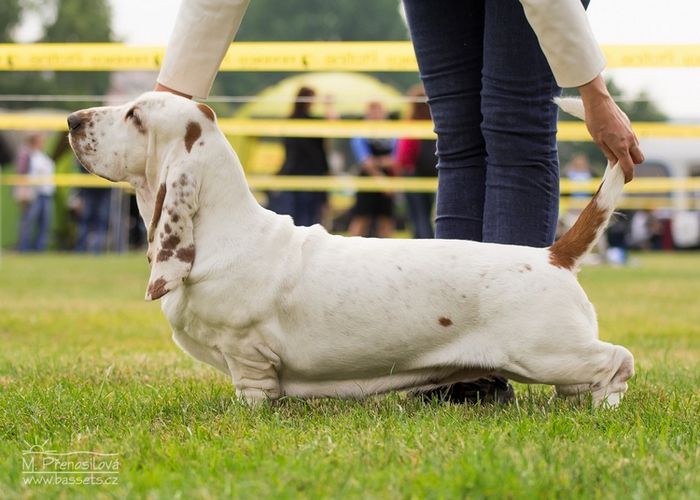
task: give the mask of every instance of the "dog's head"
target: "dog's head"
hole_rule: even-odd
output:
[[[189,275],[195,256],[193,218],[198,209],[199,171],[201,150],[207,140],[207,134],[216,131],[214,112],[206,105],[164,92],[149,92],[122,106],[92,108],[73,113],[68,118],[70,144],[80,162],[88,171],[111,181],[127,181],[136,188],[140,209],[148,228],[148,258],[151,265],[151,274],[146,297],[148,301],[160,298],[185,280]]]

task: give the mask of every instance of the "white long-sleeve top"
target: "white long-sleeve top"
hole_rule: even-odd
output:
[[[249,0],[183,0],[177,18],[167,49],[158,79],[160,84],[198,98],[207,98],[222,60],[242,21]],[[605,60],[592,32],[580,0],[520,0],[527,18],[537,37],[558,84],[562,87],[578,87],[593,80],[604,68]]]
[[[55,163],[43,151],[35,150],[31,152],[28,161],[28,173],[29,177],[47,177],[55,175]],[[55,190],[55,185],[52,183],[39,185],[34,188],[37,195],[45,195],[50,196],[54,194]]]

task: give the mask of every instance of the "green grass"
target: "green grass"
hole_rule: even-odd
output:
[[[156,304],[142,302],[147,275],[145,257],[3,256],[0,260],[0,498],[146,497],[150,498],[291,497],[417,498],[510,497],[699,498],[700,492],[700,254],[640,255],[637,268],[586,268],[580,277],[599,313],[602,338],[626,345],[637,357],[637,374],[620,409],[595,411],[590,405],[550,399],[551,388],[518,386],[518,403],[507,407],[425,404],[401,394],[359,402],[331,400],[308,401],[288,400],[253,410],[236,401],[229,380],[180,352],[170,340],[169,327]],[[40,486],[23,484],[22,453],[31,444],[42,444],[57,451],[88,450],[120,454],[117,486]]]

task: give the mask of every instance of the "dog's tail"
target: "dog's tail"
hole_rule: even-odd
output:
[[[558,240],[550,248],[550,261],[553,265],[576,272],[583,258],[590,252],[604,232],[616,206],[618,200],[622,193],[624,185],[624,173],[618,164],[612,165],[608,163],[600,187],[589,203],[582,212],[573,226]],[[575,98],[554,98],[556,102],[563,111],[584,120],[584,110],[582,102]]]

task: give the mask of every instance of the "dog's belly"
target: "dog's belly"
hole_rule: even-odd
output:
[[[339,379],[310,380],[302,378],[298,379],[292,376],[280,379],[282,393],[288,396],[301,397],[327,397],[360,398],[375,394],[382,394],[390,391],[415,389],[426,390],[454,382],[475,380],[492,373],[488,370],[474,369],[458,369],[446,367],[437,367],[430,369],[413,370],[374,377],[349,379],[345,380]]]

